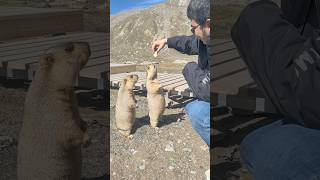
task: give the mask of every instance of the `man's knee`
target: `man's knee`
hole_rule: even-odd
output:
[[[251,139],[252,139],[251,134],[250,134],[246,136],[243,140],[240,145],[240,157],[244,164],[246,164],[246,166],[250,169],[252,161],[254,155],[253,151],[254,147],[253,143]]]
[[[182,71],[182,73],[185,78],[190,77],[188,76],[189,72],[193,72],[197,67],[198,69],[198,64],[195,62],[190,62],[188,63],[184,66],[184,67]]]
[[[188,104],[187,104],[185,108],[189,117],[190,120],[193,126],[200,126],[204,128],[210,128],[210,105],[208,102],[196,100]]]

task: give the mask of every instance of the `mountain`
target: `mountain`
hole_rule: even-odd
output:
[[[159,39],[160,38],[169,37],[177,35],[191,35],[190,28],[190,22],[186,15],[186,8],[189,0],[168,0],[166,3],[158,4],[146,9],[142,9],[134,10],[117,14],[110,17],[110,26],[111,34],[110,32],[111,52],[111,62],[115,62],[119,63],[128,61],[138,63],[145,61],[161,61],[170,62],[176,60],[183,60],[188,61],[193,60],[196,58],[179,54],[175,50],[169,49],[171,50],[166,49],[161,51],[156,60],[153,56],[151,49],[151,43],[155,38]]]
[[[231,5],[229,4],[236,5],[246,5],[252,2],[257,1],[258,0],[213,0],[214,2],[214,4],[219,5]],[[272,0],[278,4],[280,4],[281,0]]]

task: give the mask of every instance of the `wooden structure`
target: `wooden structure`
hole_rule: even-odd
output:
[[[167,98],[168,97],[176,95],[184,96],[189,97],[193,97],[193,94],[187,84],[182,74],[174,74],[162,73],[158,73],[158,79],[166,93]],[[134,74],[138,75],[139,79],[137,83],[135,88],[138,90],[146,91],[146,73],[144,72],[126,72],[128,73],[111,74],[110,77],[110,83],[111,87],[116,88],[120,87],[120,83],[124,77],[130,74]],[[111,73],[113,70],[112,71],[113,68],[111,64],[111,66]]]
[[[80,71],[80,75],[76,84],[76,86],[93,89],[105,89],[107,85],[109,70],[109,37],[107,33],[83,32],[71,33],[65,35],[46,37],[34,37],[30,39],[13,41],[0,43],[0,76],[13,79],[31,80],[37,69],[38,63],[38,59],[41,58],[45,50],[52,46],[65,42],[75,42],[80,41],[90,43],[91,55],[89,60],[84,69]]]
[[[42,8],[18,7],[0,7],[0,41],[24,37],[38,36],[48,34],[55,34],[60,33],[82,31],[83,29],[83,12],[80,10],[58,9]]]
[[[241,58],[233,42],[229,39],[215,39],[210,47],[210,54],[212,58],[212,62],[210,65],[210,69],[212,73],[211,84],[211,101],[214,105],[225,106],[262,112],[274,112],[274,109],[270,102],[265,99],[263,95],[257,87],[250,75],[248,71],[247,67],[244,62]]]
[[[117,64],[111,63],[110,66],[110,74],[115,74],[119,73],[132,72],[136,71],[136,64]]]

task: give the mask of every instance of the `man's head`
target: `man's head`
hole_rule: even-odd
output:
[[[188,17],[191,21],[191,30],[205,45],[210,39],[210,0],[191,0],[188,6],[187,11],[187,15]]]

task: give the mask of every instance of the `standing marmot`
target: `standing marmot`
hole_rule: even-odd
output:
[[[132,127],[135,121],[136,115],[136,104],[137,102],[134,96],[133,90],[135,86],[135,84],[138,80],[138,76],[136,75],[128,75],[127,77],[122,80],[118,93],[115,116],[116,120],[116,127],[118,128],[119,132],[128,137],[128,138],[132,138],[134,136],[130,135]]]
[[[31,84],[27,93],[24,107],[23,124],[19,135],[18,148],[17,173],[18,180],[80,180],[81,174],[81,146],[87,137],[78,110],[78,106],[74,92],[73,87],[80,70],[87,62],[90,55],[90,49],[88,43],[81,42],[77,43],[68,43],[53,47],[47,50],[43,58],[39,60],[39,67]]]
[[[165,107],[165,99],[163,95],[163,90],[161,86],[159,81],[155,78],[157,78],[157,70],[154,64],[147,66],[147,72],[146,70],[147,78],[146,86],[147,90],[147,96],[149,111],[150,124],[152,128],[156,128],[158,125],[159,120],[161,119],[161,115],[164,113]]]

